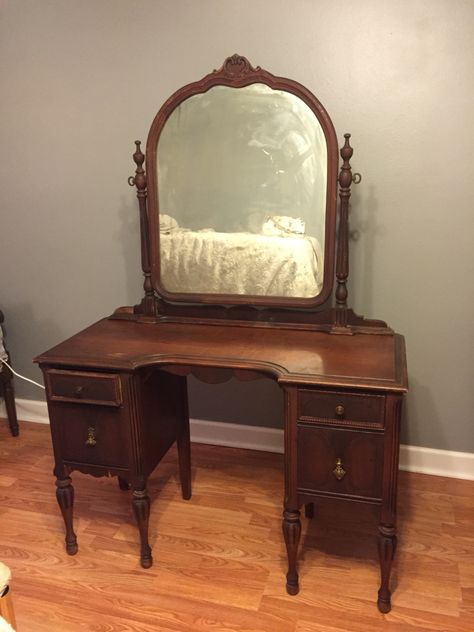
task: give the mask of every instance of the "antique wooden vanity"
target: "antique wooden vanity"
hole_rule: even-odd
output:
[[[69,474],[75,469],[95,476],[116,475],[122,488],[132,490],[132,504],[139,528],[141,565],[146,568],[153,564],[148,538],[149,499],[146,486],[147,478],[173,443],[177,442],[183,498],[191,496],[189,424],[186,375],[213,382],[235,376],[246,381],[266,374],[276,380],[285,393],[285,477],[283,530],[288,556],[287,591],[298,593],[297,551],[301,528],[300,509],[304,504],[310,516],[313,503],[323,496],[380,506],[379,547],[381,573],[378,606],[383,613],[390,610],[389,578],[396,544],[396,504],[401,404],[407,385],[404,341],[381,321],[365,320],[347,307],[348,248],[348,215],[351,184],[361,178],[351,173],[349,133],[339,154],[335,131],[328,114],[312,93],[300,84],[252,67],[245,58],[233,55],[218,70],[176,92],[162,106],[150,127],[145,157],[137,140],[135,154],[136,174],[128,180],[137,189],[140,217],[144,299],[134,307],[122,308],[35,359],[44,372],[55,459],[57,497],[66,527],[66,552],[78,552],[73,525],[73,488]]]

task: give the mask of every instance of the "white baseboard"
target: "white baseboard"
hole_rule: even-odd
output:
[[[24,421],[49,424],[49,420],[46,402],[41,400],[31,400],[15,398],[18,419]],[[6,417],[6,413],[4,401],[0,401],[0,417]]]
[[[193,442],[279,453],[283,453],[283,430],[258,426],[252,426],[195,419],[191,419],[191,438]],[[457,452],[416,446],[402,445],[400,451],[400,469],[407,471],[470,480],[474,480],[474,453]],[[46,402],[37,400],[16,399],[18,419],[22,420],[41,423],[49,423]],[[0,417],[6,417],[3,401],[0,405]]]
[[[194,419],[190,420],[191,441],[197,443],[201,443],[269,452],[280,453],[284,453],[284,448],[283,429],[278,429],[258,426],[254,426]]]
[[[437,449],[418,446],[401,445],[400,452],[400,469],[411,472],[417,472],[432,475],[442,476],[470,480],[474,480],[474,453],[461,452]]]

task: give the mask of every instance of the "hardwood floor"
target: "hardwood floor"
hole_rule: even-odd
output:
[[[138,538],[127,493],[119,490],[116,479],[96,479],[73,473],[76,494],[75,517],[80,552],[73,558],[65,555],[63,525],[55,499],[49,426],[22,422],[19,437],[11,438],[7,422],[0,419],[0,559],[13,571],[12,598],[19,632],[204,632],[337,632],[404,631],[470,632],[474,631],[474,482],[401,473],[399,500],[399,543],[393,575],[393,610],[388,616],[378,613],[375,602],[378,583],[375,509],[348,503],[318,504],[313,521],[304,520],[300,555],[301,593],[293,598],[285,593],[286,556],[280,528],[283,480],[281,455],[193,444],[193,498],[183,502],[179,491],[176,456],[173,450],[150,479],[149,489],[152,500],[150,534],[155,566],[143,571],[138,562]]]

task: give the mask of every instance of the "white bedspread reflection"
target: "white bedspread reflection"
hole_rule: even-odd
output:
[[[319,294],[322,286],[323,264],[321,250],[317,239],[307,236],[271,236],[248,233],[226,233],[209,230],[193,231],[179,228],[168,234],[162,232],[160,236],[161,270],[161,283],[167,291],[183,293],[230,294],[284,297],[314,297]]]

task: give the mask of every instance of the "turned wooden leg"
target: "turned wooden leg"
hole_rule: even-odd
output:
[[[143,568],[149,568],[152,566],[153,560],[151,553],[151,549],[148,542],[148,528],[150,509],[150,500],[146,489],[136,490],[133,491],[132,502],[133,510],[138,526],[140,537],[140,563]]]
[[[305,504],[305,517],[308,519],[313,519],[314,517],[314,503],[312,502]]]
[[[381,584],[378,593],[378,598],[377,605],[380,612],[387,613],[391,610],[391,593],[389,587],[391,570],[397,542],[395,526],[389,525],[380,525],[379,529],[378,546],[380,563],[381,577]]]
[[[186,426],[180,435],[177,440],[177,444],[179,464],[179,473],[183,499],[187,500],[191,498],[191,456],[190,439],[189,420],[186,421]]]
[[[13,383],[11,378],[7,377],[3,384],[4,398],[7,415],[12,436],[18,436],[19,432],[14,395]],[[4,366],[4,370],[8,371],[8,367]]]
[[[66,544],[66,550],[69,555],[75,555],[78,550],[77,539],[73,529],[73,515],[74,493],[74,489],[71,483],[71,477],[67,477],[65,478],[56,480],[56,496],[63,518],[65,524],[66,532],[65,540]]]
[[[131,489],[131,485],[130,484],[127,480],[122,477],[118,476],[118,482],[120,490],[125,491],[127,491]]]
[[[288,568],[286,588],[289,595],[296,595],[299,591],[297,564],[297,557],[298,547],[301,533],[300,510],[284,510],[282,527],[287,551],[288,561]]]

